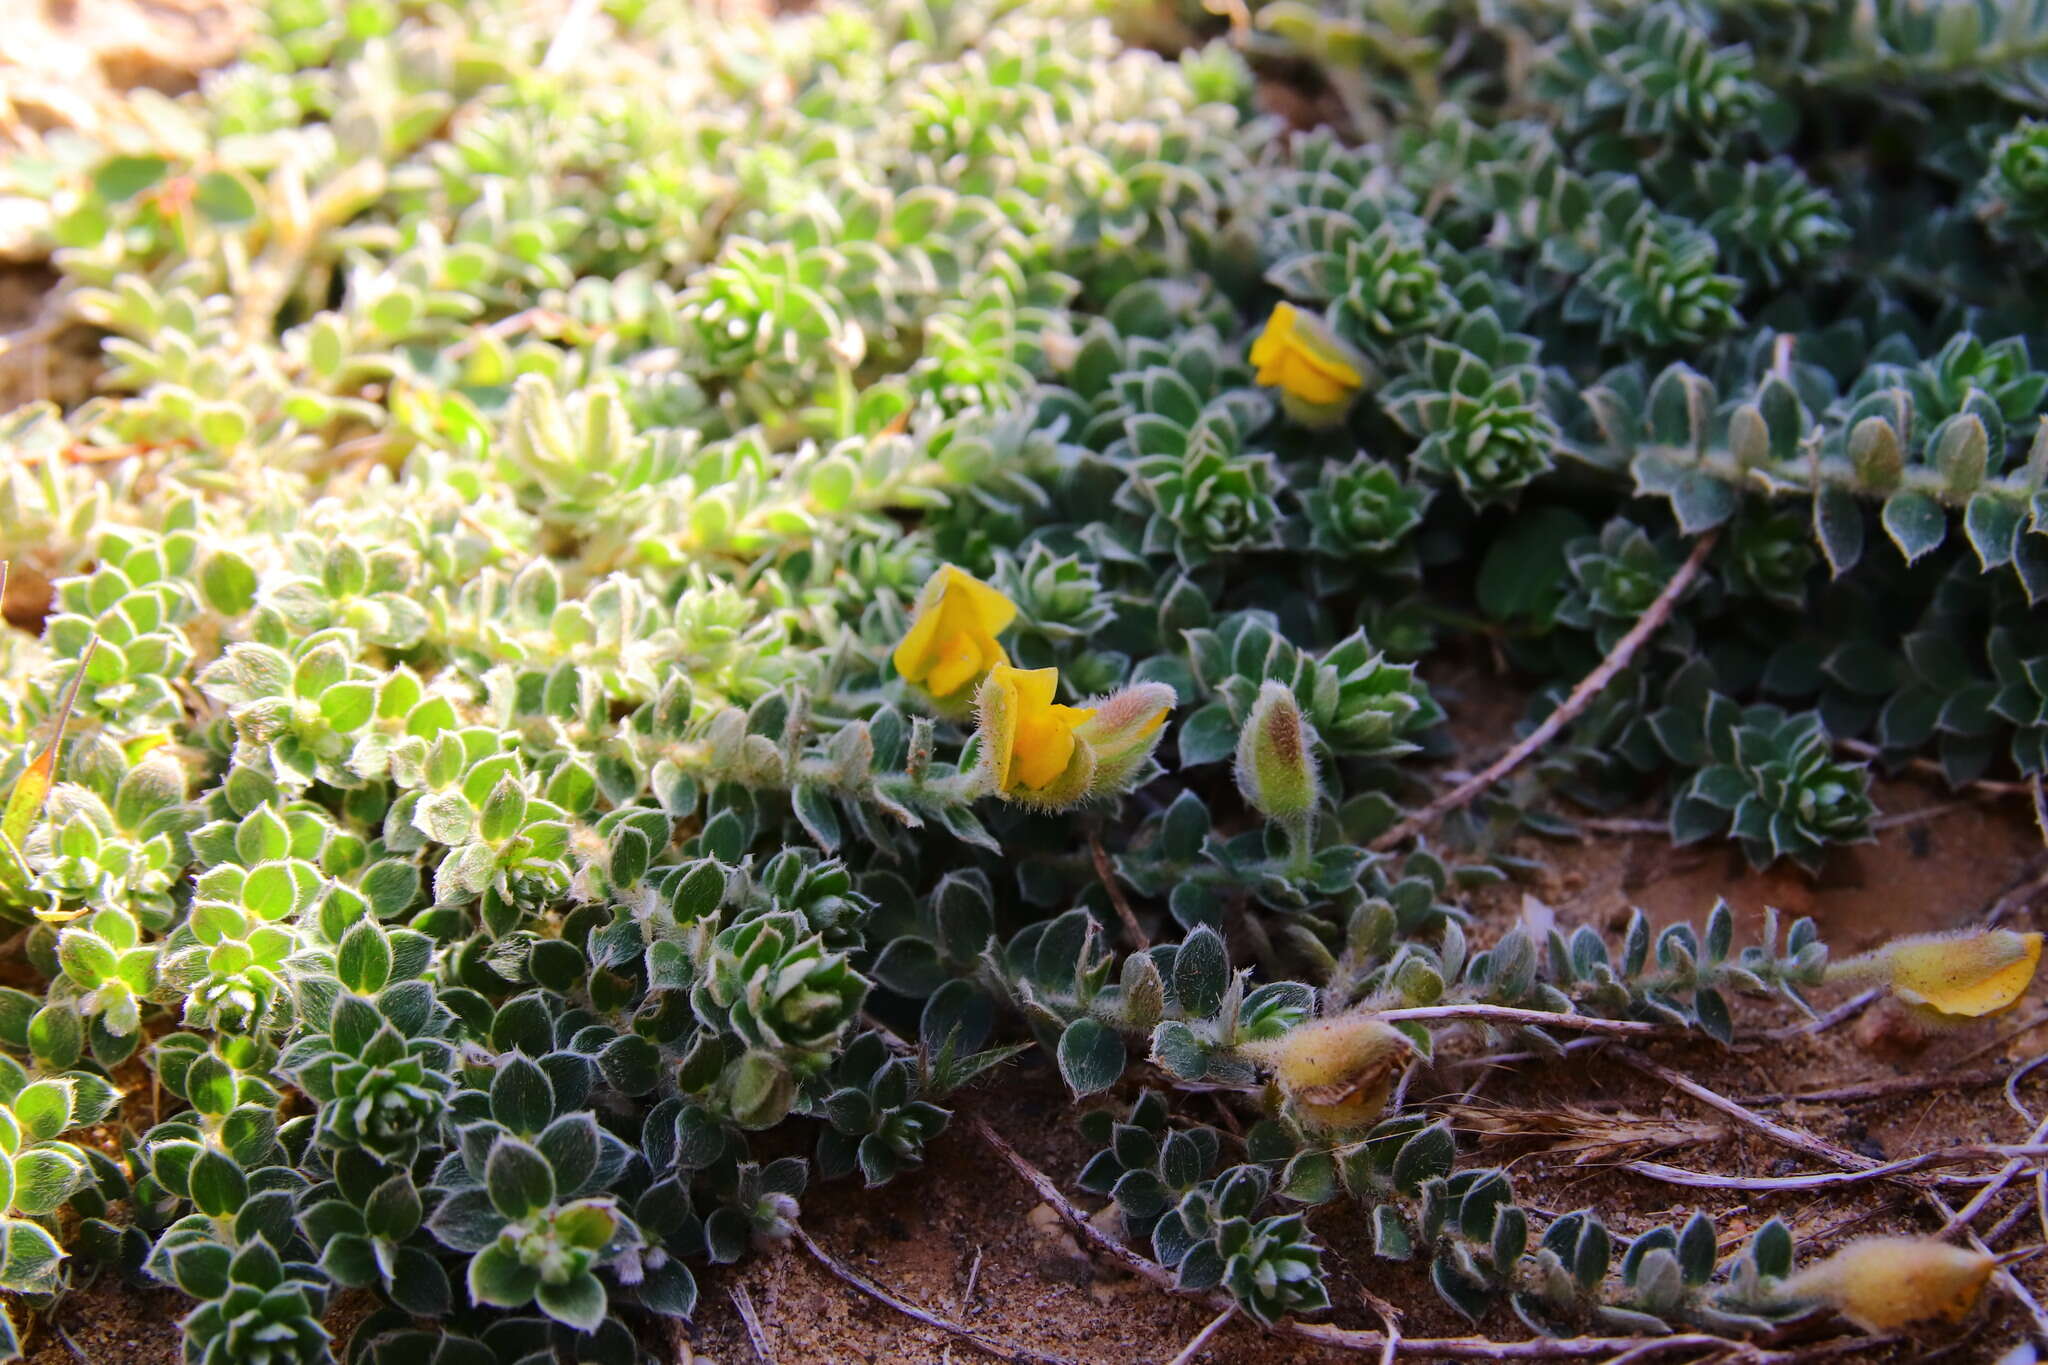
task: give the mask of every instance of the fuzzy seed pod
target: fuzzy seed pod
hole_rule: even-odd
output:
[[[1883,1332],[1928,1319],[1959,1321],[1971,1311],[1998,1262],[1993,1256],[1925,1238],[1871,1237],[1852,1242],[1824,1260],[1789,1277],[1780,1288],[1786,1298],[1822,1301],[1865,1332]]]
[[[1244,1050],[1256,1061],[1271,1068],[1278,1087],[1303,1121],[1315,1128],[1342,1130],[1361,1128],[1379,1118],[1397,1078],[1413,1054],[1415,1045],[1402,1032],[1368,1013],[1355,1013],[1304,1023],[1278,1038],[1247,1046]]]

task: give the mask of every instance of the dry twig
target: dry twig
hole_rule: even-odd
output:
[[[1529,734],[1491,764],[1385,832],[1371,846],[1380,851],[1394,849],[1450,812],[1460,809],[1526,761],[1576,718],[1632,660],[1639,649],[1669,618],[1678,601],[1696,577],[1719,537],[1718,527],[1701,536],[1678,571],[1603,661],[1579,682],[1565,700]]]
[[[1223,1310],[1209,1322],[1174,1356],[1168,1365],[1190,1365],[1209,1340],[1237,1314],[1235,1304]]]
[[[793,1234],[799,1243],[834,1277],[911,1319],[968,1342],[991,1356],[1025,1365],[1077,1365],[1070,1358],[1043,1353],[1030,1348],[1003,1343],[984,1336],[973,1329],[918,1307],[860,1275],[822,1249],[802,1228],[798,1227]]]
[[[2004,1080],[2006,1073],[1993,1069],[1947,1074],[1932,1074],[1893,1078],[1798,1092],[1777,1092],[1741,1097],[1741,1102],[1753,1105],[1772,1105],[1806,1102],[1851,1102],[1876,1099],[1939,1089],[1964,1089],[1997,1084]]]
[[[1268,1329],[1276,1333],[1339,1350],[1378,1354],[1384,1362],[1391,1341],[1395,1354],[1492,1361],[1607,1358],[1621,1352],[1648,1351],[1633,1358],[1641,1360],[1669,1352],[1738,1352],[1747,1365],[1789,1365],[1794,1362],[1867,1352],[1890,1338],[1856,1337],[1775,1351],[1704,1333],[1681,1333],[1668,1336],[1545,1338],[1502,1342],[1483,1337],[1413,1338],[1282,1318]],[[1096,1225],[1057,1186],[978,1115],[972,1121],[979,1135],[1082,1237],[1140,1277],[1171,1292],[1186,1293],[1176,1287],[1174,1273],[1127,1246]],[[1207,1298],[1221,1307],[1229,1302],[1224,1296],[1212,1295]]]
[[[736,1284],[731,1287],[729,1295],[741,1318],[751,1344],[756,1354],[765,1365],[777,1365],[776,1358],[768,1343],[750,1294],[744,1284]]]
[[[1132,950],[1140,952],[1149,950],[1152,942],[1142,929],[1132,907],[1119,885],[1115,871],[1098,834],[1091,830],[1089,840],[1093,866],[1129,939]]]
[[[1617,1045],[1610,1054],[1629,1067],[1664,1082],[1738,1121],[1778,1143],[1840,1167],[1855,1170],[1868,1169],[1880,1163],[1813,1135],[1772,1120],[1631,1048]]]

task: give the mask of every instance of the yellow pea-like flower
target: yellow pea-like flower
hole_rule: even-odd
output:
[[[921,591],[911,626],[892,654],[894,668],[906,681],[923,686],[935,699],[954,698],[1008,657],[995,638],[1015,619],[1017,607],[1001,592],[953,565],[944,565],[932,576]]]
[[[1783,1283],[1782,1292],[1790,1298],[1820,1300],[1866,1332],[1888,1331],[1930,1318],[1958,1322],[1972,1310],[1998,1263],[1998,1258],[1930,1239],[1895,1237],[1871,1237],[1852,1242],[1826,1259],[1795,1274]]]
[[[1972,933],[1919,935],[1898,939],[1870,953],[1838,964],[1830,973],[1830,978],[1881,980],[1901,1002],[1938,1021],[1980,1018],[2008,1008],[2019,1000],[2033,980],[2041,956],[2043,936],[2037,932],[1992,929]]]
[[[1021,670],[1000,662],[990,670],[977,695],[982,765],[992,788],[1000,795],[1033,804],[1065,805],[1087,794],[1093,774],[1093,750],[1078,740],[1074,731],[1096,715],[1093,709],[1071,707],[1055,702],[1059,678],[1058,669]]]
[[[1366,381],[1357,355],[1318,320],[1287,303],[1278,303],[1249,353],[1257,383],[1281,389],[1296,416],[1307,420],[1337,416]]]

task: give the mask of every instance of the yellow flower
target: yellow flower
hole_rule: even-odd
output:
[[[981,762],[993,789],[999,794],[1034,804],[1063,805],[1086,796],[1093,774],[1093,750],[1075,738],[1075,729],[1095,716],[1094,710],[1055,703],[1059,677],[1057,669],[1020,670],[999,662],[989,672],[977,696],[980,715]]]
[[[1963,934],[1932,934],[1900,938],[1870,953],[1837,965],[1830,973],[1832,979],[1874,979],[1884,982],[1899,1001],[1939,1022],[1983,1017],[2011,1007],[2029,987],[2041,957],[2043,937],[2040,933],[1995,929]]]
[[[1349,349],[1316,319],[1283,302],[1276,304],[1267,324],[1249,352],[1257,383],[1280,388],[1288,396],[1311,408],[1326,408],[1347,402],[1364,383],[1364,375]]]
[[[912,625],[892,654],[896,671],[910,683],[922,685],[935,699],[953,697],[997,665],[1007,663],[1007,656],[995,638],[1016,616],[1016,607],[1000,592],[954,566],[945,565],[932,576],[920,594]]]
[[[1972,1310],[1998,1263],[1998,1258],[1930,1239],[1873,1236],[1850,1243],[1830,1257],[1791,1276],[1781,1287],[1787,1297],[1823,1301],[1866,1332],[1884,1332],[1927,1319],[1962,1320]]]

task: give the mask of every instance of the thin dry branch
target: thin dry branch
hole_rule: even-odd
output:
[[[1584,1032],[1648,1038],[1666,1032],[1663,1026],[1652,1023],[1484,1004],[1450,1004],[1375,1011],[1373,1016],[1387,1022],[1470,1019],[1484,1022],[1565,1028]]]
[[[1603,661],[1581,680],[1558,708],[1497,760],[1385,832],[1371,846],[1379,852],[1395,848],[1451,812],[1463,807],[1538,752],[1573,720],[1631,663],[1638,650],[1669,618],[1678,601],[1697,576],[1720,535],[1718,527],[1701,536],[1678,571]]]
[[[1939,763],[1926,758],[1912,758],[1901,765],[1899,771],[1938,781],[1954,790],[1972,793],[1986,798],[1997,798],[2028,795],[2030,791],[2029,783],[1977,779],[1955,786],[1949,782]],[[1869,761],[1881,759],[1883,751],[1867,742],[1849,738],[1839,738],[1834,741],[1837,749],[1854,757]]]
[[[2048,1155],[2048,1148],[2025,1148],[1993,1144],[1971,1144],[1856,1169],[1785,1176],[1753,1177],[1713,1171],[1693,1171],[1649,1161],[1623,1162],[1620,1169],[1665,1183],[1696,1188],[1775,1192],[1832,1188],[1892,1179],[1900,1175],[1947,1166],[1972,1164],[1986,1160],[2010,1158],[2017,1154]],[[1932,1175],[1926,1184],[1978,1186],[1990,1177],[1983,1176]]]
[[[1825,1161],[1834,1166],[1851,1170],[1866,1170],[1880,1164],[1870,1158],[1847,1150],[1814,1135],[1775,1121],[1669,1067],[1655,1061],[1632,1048],[1617,1046],[1610,1050],[1610,1055],[1633,1069],[1666,1083],[1782,1145]]]
[[[1745,1342],[1703,1333],[1685,1333],[1666,1336],[1543,1338],[1520,1341],[1496,1341],[1485,1337],[1411,1338],[1374,1331],[1281,1319],[1267,1330],[1343,1351],[1377,1354],[1384,1360],[1391,1345],[1395,1354],[1485,1361],[1608,1358],[1623,1352],[1650,1352],[1630,1357],[1639,1361],[1670,1352],[1736,1353],[1752,1365],[1787,1365],[1799,1361],[1865,1353],[1891,1338],[1855,1337],[1781,1350],[1764,1349]],[[1020,1154],[979,1115],[971,1120],[977,1132],[1079,1235],[1140,1277],[1168,1291],[1179,1293],[1173,1273],[1114,1238],[1074,1205],[1050,1178]],[[1222,1308],[1230,1302],[1225,1295],[1209,1295],[1204,1298]]]
[[[2015,1157],[2010,1160],[1958,1211],[1950,1215],[1936,1236],[1946,1238],[1959,1229],[1969,1227],[1977,1216],[2029,1163],[2028,1157]],[[2048,1139],[2048,1119],[2037,1126],[2029,1140],[2029,1145],[2037,1146]]]
[[[1235,1304],[1223,1310],[1209,1322],[1174,1356],[1168,1365],[1190,1365],[1212,1337],[1226,1325],[1237,1313]]]
[[[1140,926],[1135,913],[1119,884],[1115,871],[1099,836],[1091,831],[1089,841],[1093,866],[1135,952],[1143,952],[1150,949],[1151,941]]]
[[[731,1287],[729,1295],[741,1318],[751,1345],[757,1356],[766,1365],[778,1365],[777,1359],[767,1341],[757,1312],[746,1286],[736,1284]]]
[[[1741,1103],[1753,1105],[1773,1105],[1802,1102],[1851,1102],[1884,1098],[1939,1089],[1964,1089],[2001,1084],[2008,1073],[1993,1068],[1965,1072],[1930,1074],[1893,1078],[1798,1092],[1775,1092],[1741,1097]]]
[[[799,1226],[794,1233],[796,1240],[834,1277],[911,1319],[963,1340],[995,1358],[1025,1365],[1078,1365],[1071,1358],[1044,1353],[1025,1347],[1004,1343],[984,1336],[973,1329],[916,1306],[862,1276],[826,1252]]]

